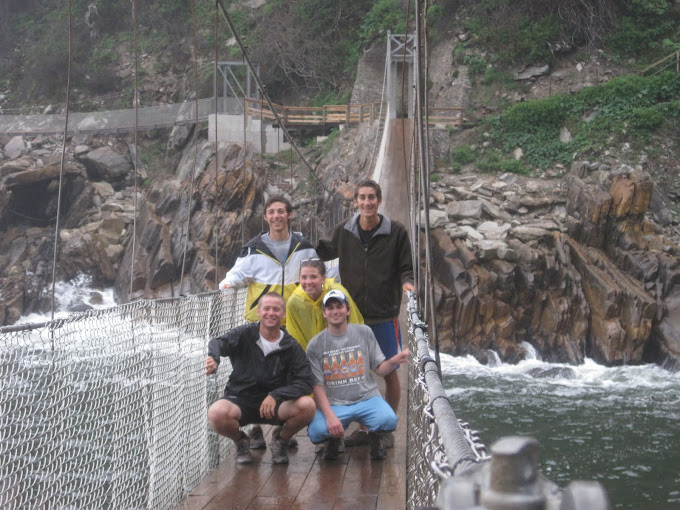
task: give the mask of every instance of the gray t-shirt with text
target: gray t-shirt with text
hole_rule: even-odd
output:
[[[380,395],[377,384],[370,371],[374,369],[383,362],[385,358],[372,331],[368,326],[356,324],[348,324],[348,329],[344,334],[337,336],[332,334],[326,329],[314,337],[310,342],[306,351],[316,380],[315,385],[325,385],[326,394],[331,405],[342,405],[353,404]]]

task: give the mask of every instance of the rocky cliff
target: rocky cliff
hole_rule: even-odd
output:
[[[650,210],[654,188],[646,171],[621,165],[617,169],[582,161],[574,163],[567,176],[559,179],[530,179],[508,174],[497,177],[472,174],[447,177],[433,188],[430,217],[433,242],[433,262],[436,272],[438,332],[444,350],[458,354],[470,354],[485,361],[489,348],[499,353],[503,360],[516,361],[524,357],[522,341],[530,342],[545,360],[579,364],[585,355],[607,365],[653,361],[675,368],[680,357],[679,301],[680,291],[680,244],[672,229],[664,229],[656,219],[665,213]]]

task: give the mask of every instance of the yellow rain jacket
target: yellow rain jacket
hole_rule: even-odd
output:
[[[337,283],[331,278],[326,278],[319,298],[315,301],[310,298],[300,285],[288,299],[286,307],[286,329],[300,344],[306,350],[308,344],[312,338],[327,327],[327,323],[323,315],[323,298],[329,290],[341,290],[348,298],[350,309],[349,323],[364,324],[364,319],[349,293],[341,284]]]
[[[268,292],[276,292],[282,295],[285,301],[289,298],[298,285],[299,281],[300,264],[302,260],[316,257],[316,252],[310,243],[299,232],[291,232],[291,241],[288,255],[285,263],[281,264],[271,252],[261,238],[262,233],[250,240],[243,248],[233,267],[227,273],[225,279],[219,284],[228,283],[233,287],[248,285],[244,318],[250,322],[258,321],[257,306],[261,297]],[[286,325],[285,318],[281,325]]]

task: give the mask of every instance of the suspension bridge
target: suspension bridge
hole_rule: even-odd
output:
[[[427,303],[423,308],[411,294],[401,320],[412,356],[394,445],[384,462],[369,461],[367,448],[348,448],[337,463],[324,463],[303,433],[287,467],[272,465],[265,453],[254,466],[235,467],[232,442],[213,433],[207,425],[207,407],[220,395],[230,371],[227,365],[215,375],[206,378],[203,365],[208,340],[243,322],[244,291],[231,290],[162,300],[142,300],[99,311],[92,311],[43,324],[7,327],[0,329],[0,508],[75,508],[196,509],[225,508],[379,508],[607,509],[606,495],[598,484],[575,483],[562,493],[538,472],[537,444],[529,438],[503,438],[487,451],[471,429],[457,419],[443,388],[436,355],[429,344],[436,335],[433,324],[426,324],[432,289],[428,287],[427,238],[427,228],[421,228],[418,211],[427,211],[428,187],[424,106],[418,55],[418,37],[388,35],[387,83],[399,83],[399,76],[409,76],[415,86],[389,92],[385,106],[382,138],[373,176],[384,189],[383,212],[409,226],[416,259],[414,266],[426,270],[418,278],[418,294]],[[169,124],[201,122],[215,104],[207,102],[204,110],[196,104],[194,117],[178,121],[179,111],[169,113]],[[260,103],[254,116],[265,117],[265,109],[283,127],[282,116],[270,102]],[[347,123],[352,110],[347,107],[344,118],[332,119],[327,109],[321,122]],[[398,105],[406,104],[413,114],[397,118]],[[67,114],[57,132],[71,133]],[[141,129],[137,107],[133,130]],[[98,132],[115,129],[110,120]],[[166,125],[158,118],[147,125]],[[380,114],[365,121],[382,120]]]

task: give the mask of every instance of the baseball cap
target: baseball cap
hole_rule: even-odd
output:
[[[342,291],[336,290],[331,290],[324,296],[323,303],[324,308],[330,300],[335,299],[343,303],[347,303],[348,305],[348,300],[346,296]]]

